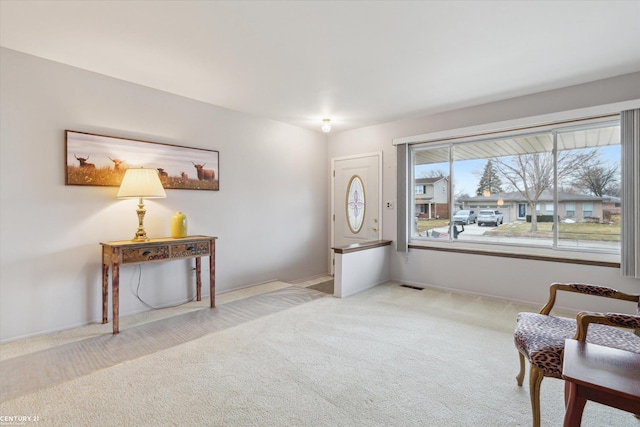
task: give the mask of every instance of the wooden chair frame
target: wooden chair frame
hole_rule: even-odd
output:
[[[639,307],[639,314],[635,315],[616,313],[606,313],[582,312],[578,313],[576,320],[577,324],[577,331],[574,339],[585,343],[589,324],[594,323],[606,325],[615,327],[632,329],[636,335],[640,336],[640,305]],[[565,407],[567,404],[568,393],[565,392]],[[640,419],[640,413],[636,413],[635,417]]]
[[[623,328],[633,329],[636,335],[640,336],[640,315],[635,315],[615,313],[607,313],[581,312],[577,314],[577,331],[575,337],[572,339],[585,342],[589,324],[594,323]]]
[[[638,314],[640,314],[640,294],[630,294],[618,291],[614,289],[602,286],[596,285],[577,283],[553,283],[550,287],[550,293],[548,301],[539,313],[543,315],[549,315],[555,304],[557,292],[562,291],[602,297],[638,303]],[[562,376],[549,373],[531,364],[529,381],[530,395],[534,427],[540,427],[540,389],[541,383],[544,377],[560,378]],[[525,374],[525,355],[519,351],[520,371],[516,378],[518,386],[522,386]],[[586,327],[584,331],[586,336]]]

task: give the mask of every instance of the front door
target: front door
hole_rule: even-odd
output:
[[[522,219],[520,220],[526,219],[526,206],[528,206],[524,203],[518,203],[518,219]]]
[[[381,206],[380,196],[381,190],[381,177],[382,153],[375,153],[352,157],[332,159],[333,180],[332,193],[332,247],[341,246],[381,239],[381,226],[380,222]],[[333,251],[331,251],[331,271],[333,275]]]

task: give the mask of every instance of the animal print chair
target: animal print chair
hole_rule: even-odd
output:
[[[555,303],[557,291],[564,291],[634,302],[640,316],[640,295],[623,293],[611,288],[587,284],[571,284],[553,283],[550,287],[550,293],[549,300],[539,313],[522,312],[518,314],[514,337],[515,345],[519,353],[520,365],[520,371],[516,378],[518,386],[522,386],[525,373],[525,356],[528,360],[530,365],[530,373],[529,384],[534,427],[540,427],[540,386],[544,377],[561,378],[564,346],[564,340],[574,338],[577,334],[577,324],[575,319],[552,316],[550,313]],[[640,353],[640,331],[636,329],[636,334],[610,326],[612,322],[602,324],[594,324],[588,330],[587,341],[596,344],[634,352]]]
[[[590,324],[600,324],[623,328],[631,329],[635,330],[636,335],[640,335],[640,311],[638,315],[632,315],[617,313],[605,313],[579,312],[576,319],[577,325],[577,331],[574,339],[582,342],[586,341],[588,330]],[[635,414],[636,418],[640,419],[640,408],[639,412]],[[567,397],[567,393],[565,390],[565,404]],[[565,389],[569,383],[566,381]]]

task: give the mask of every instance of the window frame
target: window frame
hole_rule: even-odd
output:
[[[566,202],[565,205],[564,214],[566,218],[576,218],[576,202]],[[567,208],[572,207],[572,210]],[[570,216],[569,213],[573,213]]]
[[[581,207],[582,217],[583,219],[587,217],[592,217],[594,212],[594,206],[592,202],[583,202],[581,203]],[[589,206],[590,208],[589,210],[585,210],[585,206]],[[585,212],[590,212],[589,216],[585,214]]]
[[[561,246],[558,241],[558,227],[554,227],[554,237],[550,246],[541,247],[519,243],[468,241],[452,239],[426,239],[413,235],[411,226],[407,230],[407,244],[409,249],[436,249],[468,253],[474,253],[523,258],[555,260],[561,262],[592,263],[613,266],[620,266],[621,249],[577,248]],[[455,210],[455,199],[451,182],[455,181],[454,158],[455,146],[466,143],[471,143],[545,133],[551,135],[553,139],[554,167],[553,185],[551,189],[554,195],[553,205],[545,202],[545,212],[553,208],[553,215],[559,211],[557,180],[557,153],[558,133],[616,125],[620,125],[621,115],[616,113],[598,117],[570,120],[542,125],[504,131],[491,132],[478,135],[408,143],[408,165],[406,177],[410,183],[414,183],[415,161],[415,150],[423,147],[436,148],[449,148],[449,201],[452,214]],[[411,194],[408,201],[407,222],[412,220],[414,198]],[[516,216],[519,216],[519,203],[516,207]],[[573,216],[577,216],[577,205]]]

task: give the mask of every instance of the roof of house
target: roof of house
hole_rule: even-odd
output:
[[[621,198],[619,197],[607,195],[603,195],[602,198],[603,198],[603,202],[612,203],[621,203]]]
[[[415,179],[415,183],[416,185],[423,184],[434,184],[442,180],[446,180],[448,178],[446,177],[430,177],[428,178],[419,178]]]

